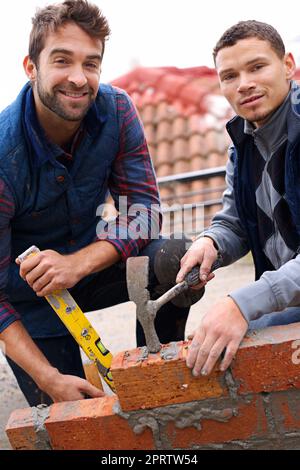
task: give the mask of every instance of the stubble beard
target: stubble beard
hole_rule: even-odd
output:
[[[73,107],[73,112],[70,108],[69,111],[61,102],[59,98],[60,92],[57,90],[53,89],[53,91],[49,93],[43,88],[41,79],[38,76],[36,82],[37,88],[37,92],[40,100],[45,107],[51,111],[64,120],[72,122],[77,122],[83,120],[94,101],[92,98],[91,93],[89,93],[89,100],[87,105],[83,107],[79,104],[74,103],[72,107]]]

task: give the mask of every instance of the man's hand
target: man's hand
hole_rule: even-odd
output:
[[[218,253],[215,247],[214,248],[213,240],[207,237],[202,237],[194,242],[187,252],[181,260],[181,268],[177,276],[176,282],[178,283],[184,280],[186,276],[192,269],[195,265],[200,265],[200,271],[199,275],[201,283],[192,288],[195,289],[201,289],[209,281],[215,277],[211,270],[212,265],[217,258]]]
[[[38,385],[43,391],[49,395],[54,402],[75,401],[84,399],[86,395],[92,398],[99,398],[105,396],[104,392],[89,383],[88,381],[76,376],[66,375],[59,373],[57,369],[53,369],[53,372],[39,382]]]
[[[224,371],[228,368],[238,349],[240,344],[248,329],[248,324],[237,305],[229,296],[214,305],[208,313],[204,315],[200,325],[196,331],[190,347],[187,358],[187,366],[193,370],[193,375],[197,376],[201,375],[205,376],[210,374],[213,368],[224,349],[226,349],[224,358],[221,363],[220,370]]]
[[[80,264],[76,262],[76,259],[74,255],[63,255],[51,250],[45,250],[33,256],[31,256],[20,264],[18,258],[16,261],[20,266],[20,275],[36,293],[38,297],[43,297],[51,294],[55,291],[61,289],[70,288],[77,284],[82,277],[80,270]]]

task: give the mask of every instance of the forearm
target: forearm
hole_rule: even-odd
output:
[[[27,372],[30,377],[36,382],[41,389],[45,390],[47,384],[51,378],[51,377],[57,374],[57,369],[51,366],[51,365],[46,358],[38,348],[30,337],[20,321],[16,321],[6,328],[0,335],[0,340],[4,342],[6,355]]]
[[[0,340],[4,342],[5,346],[5,353],[24,370],[28,373],[38,386],[42,390],[50,396],[54,402],[73,401],[82,399],[87,395],[94,398],[103,396],[103,392],[99,390],[85,380],[75,376],[65,375],[61,374],[58,369],[52,367],[46,358],[37,347],[22,325],[20,321],[16,321],[3,331],[0,335]]]
[[[248,322],[259,318],[265,314],[271,313],[277,311],[281,311],[288,307],[300,306],[300,254],[295,259],[291,260],[275,271],[268,271],[263,274],[259,280],[239,289],[238,289],[229,294],[239,307],[244,316]]]
[[[112,243],[105,241],[99,241],[89,245],[81,250],[71,255],[69,255],[72,259],[74,266],[79,270],[79,274],[80,280],[90,274],[98,272],[108,268],[116,263],[121,260],[121,256],[117,250]]]

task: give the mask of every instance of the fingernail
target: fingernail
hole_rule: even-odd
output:
[[[207,370],[203,369],[201,372],[202,377],[203,376],[207,376],[208,374]]]
[[[200,278],[201,280],[201,281],[205,282],[207,279],[207,275],[205,274],[201,274]]]
[[[195,370],[194,371],[193,369],[192,374],[194,377],[198,377],[199,376],[199,372]]]

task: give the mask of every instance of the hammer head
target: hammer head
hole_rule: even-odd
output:
[[[150,294],[148,290],[149,276],[149,258],[145,256],[141,257],[133,257],[128,259],[126,267],[127,285],[129,299],[137,304],[142,304],[150,300]]]
[[[153,303],[150,300],[150,294],[148,290],[149,278],[149,258],[140,256],[127,259],[127,287],[130,300],[136,303],[136,311],[137,317],[144,331],[146,342],[149,352],[156,353],[162,348],[155,329],[154,323],[156,314],[156,310]]]

